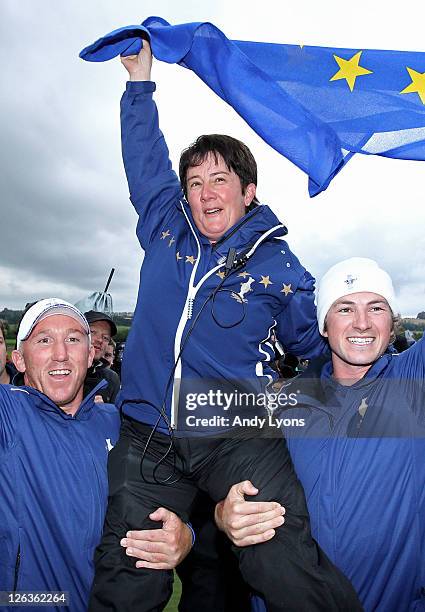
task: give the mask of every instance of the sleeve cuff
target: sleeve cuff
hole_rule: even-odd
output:
[[[191,524],[190,523],[186,523],[187,527],[190,529],[192,536],[192,547],[194,546],[196,539],[196,535],[194,530]]]
[[[126,86],[126,92],[131,93],[153,93],[156,89],[156,83],[152,81],[127,81]]]

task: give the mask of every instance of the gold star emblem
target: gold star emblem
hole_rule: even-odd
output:
[[[288,294],[293,293],[293,291],[291,287],[291,283],[288,285],[287,285],[283,283],[283,287],[281,291],[282,292],[287,296]]]
[[[401,94],[412,93],[418,93],[422,103],[425,104],[425,73],[419,73],[411,68],[407,67],[406,68],[412,81],[407,87],[400,92]]]
[[[168,229],[164,232],[162,232],[161,240],[163,240],[167,238],[170,234],[170,233]]]
[[[176,257],[177,261],[178,261],[183,258],[180,254],[178,250],[176,253]]]
[[[250,273],[246,271],[244,271],[240,273],[239,272],[238,277],[247,278],[245,277],[250,276]]]
[[[172,245],[175,241],[174,237],[171,237],[170,241],[169,239],[168,247],[171,247]]]
[[[364,75],[370,74],[373,72],[360,66],[359,63],[362,51],[360,51],[348,60],[346,60],[334,54],[334,58],[339,66],[339,70],[331,77],[330,81],[333,81],[342,79],[346,79],[351,92],[353,91],[357,77]]]
[[[193,266],[196,261],[196,260],[193,256],[189,255],[191,256],[186,255],[185,258],[186,256],[186,263],[191,263]]]
[[[221,278],[219,279],[224,279],[225,277],[225,273],[224,271],[220,271],[215,274],[219,277]]]
[[[269,276],[261,276],[261,281],[259,281],[259,283],[264,285],[266,289],[269,286],[267,285],[273,284]]]

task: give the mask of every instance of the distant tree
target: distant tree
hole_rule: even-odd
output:
[[[22,314],[22,310],[11,310],[7,308],[4,308],[0,313],[0,318],[10,324],[18,323],[20,319]]]
[[[419,312],[417,316],[417,319],[425,320],[425,311],[421,311],[423,312]]]

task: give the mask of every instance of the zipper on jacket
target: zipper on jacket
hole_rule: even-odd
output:
[[[188,320],[192,318],[193,312],[194,297],[188,297],[187,312],[187,318]]]
[[[18,546],[18,550],[15,563],[14,580],[13,592],[16,592],[18,583],[21,556],[20,549],[20,543]]]
[[[174,354],[175,358],[179,354],[181,342],[185,325],[192,318],[194,301],[198,291],[203,284],[213,273],[221,268],[223,264],[219,264],[210,270],[195,284],[195,279],[197,270],[201,257],[201,245],[197,235],[189,219],[182,201],[182,210],[193,236],[197,244],[197,258],[189,279],[186,301],[179,324],[177,328],[174,346]],[[171,392],[170,424],[172,429],[176,428],[178,420],[178,397],[177,400],[177,406],[175,400],[175,380],[181,378],[182,368],[180,360],[175,369],[174,376],[174,380]],[[248,253],[249,256],[254,253],[259,245],[272,233],[279,228],[287,229],[282,223],[266,231],[254,244],[250,249]],[[239,230],[241,226],[254,217],[260,209],[258,206],[257,212],[247,218],[225,238],[220,240],[214,245],[213,249],[227,240],[232,235]]]

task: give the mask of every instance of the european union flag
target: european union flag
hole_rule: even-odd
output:
[[[309,195],[314,196],[326,189],[333,177],[355,153],[374,154],[401,159],[425,160],[425,53],[353,49],[339,49],[229,40],[220,30],[210,23],[192,23],[173,26],[159,17],[150,17],[140,26],[129,26],[110,33],[84,49],[79,56],[88,61],[105,61],[120,54],[127,55],[139,53],[143,36],[149,35],[154,56],[158,59],[170,63],[177,63],[193,71],[243,118],[266,142],[309,175]]]

